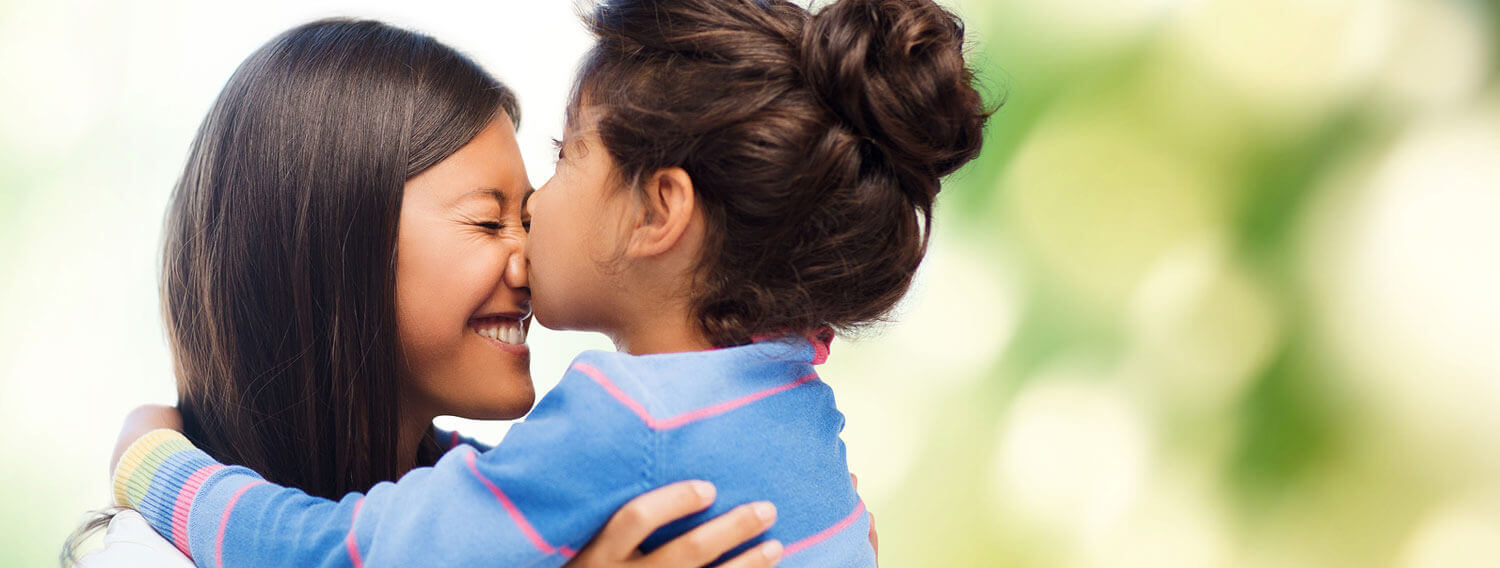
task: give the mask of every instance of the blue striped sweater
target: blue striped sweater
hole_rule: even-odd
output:
[[[813,366],[827,358],[826,342],[785,337],[720,350],[638,356],[594,350],[580,355],[554,390],[493,449],[481,452],[464,443],[445,454],[436,464],[333,502],[269,483],[248,468],[219,464],[174,432],[157,430],[132,446],[114,475],[117,502],[140,510],[153,527],[201,566],[559,566],[566,562],[630,498],[661,485],[685,479],[707,479],[719,488],[717,501],[710,509],[668,525],[650,536],[643,548],[648,551],[699,524],[744,503],[767,499],[778,507],[778,521],[767,533],[731,552],[726,558],[769,538],[785,544],[783,566],[875,566],[875,557],[867,538],[870,519],[850,481],[840,434],[844,423],[829,387],[819,380]]]

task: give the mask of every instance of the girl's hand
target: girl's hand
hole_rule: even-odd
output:
[[[642,554],[637,548],[652,532],[677,519],[705,509],[713,503],[716,491],[713,485],[704,481],[684,481],[665,486],[639,496],[624,505],[567,566],[576,568],[609,566],[656,567],[703,566],[769,528],[775,522],[776,510],[769,502],[752,503],[740,506],[674,539],[649,554]],[[780,561],[782,544],[775,540],[765,542],[742,553],[721,566],[732,568],[769,567]]]
[[[112,476],[121,457],[136,440],[153,430],[163,428],[181,431],[183,427],[182,417],[175,407],[149,404],[137,407],[128,414],[120,432],[110,463],[110,475]]]

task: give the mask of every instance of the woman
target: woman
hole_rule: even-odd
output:
[[[197,134],[168,213],[162,287],[164,316],[174,357],[183,429],[195,443],[221,461],[248,466],[271,480],[326,497],[363,490],[433,461],[457,439],[435,433],[430,420],[440,414],[480,419],[511,419],[523,416],[535,400],[524,337],[529,320],[529,293],[522,254],[526,229],[520,208],[530,189],[513,133],[520,116],[513,94],[467,58],[429,37],[370,21],[328,20],[293,28],[253,53],[229,80]],[[711,503],[712,490],[690,482],[649,493],[626,505],[575,560],[576,565],[696,565],[708,562],[770,526],[744,506],[644,557],[635,548],[654,529]],[[751,551],[733,561],[751,567],[775,562]]]

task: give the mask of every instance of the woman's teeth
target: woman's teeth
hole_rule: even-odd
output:
[[[526,338],[526,331],[519,320],[497,320],[470,327],[479,335],[511,345],[524,345]]]

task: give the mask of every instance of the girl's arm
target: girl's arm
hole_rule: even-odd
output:
[[[156,431],[133,444],[116,471],[116,497],[122,504],[138,508],[156,529],[203,566],[247,565],[451,565],[480,563],[504,565],[561,565],[570,558],[593,559],[576,553],[624,502],[656,483],[648,474],[654,453],[650,435],[635,418],[586,380],[568,378],[542,401],[527,421],[513,427],[499,450],[481,455],[467,448],[448,453],[434,468],[419,468],[395,483],[380,483],[366,495],[353,493],[336,502],[312,497],[299,491],[270,484],[248,469],[218,464],[175,432]]]
[[[168,429],[181,432],[184,428],[180,412],[175,407],[153,404],[146,404],[133,409],[126,417],[111,457],[109,465],[112,477],[123,455],[134,443],[152,430],[161,429]]]

